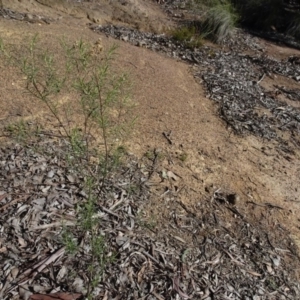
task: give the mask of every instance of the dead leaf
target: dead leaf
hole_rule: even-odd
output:
[[[181,297],[184,299],[189,299],[192,298],[185,293],[183,291],[180,287],[180,283],[179,278],[178,276],[175,276],[172,281],[173,281],[173,288],[180,296]]]
[[[146,265],[144,264],[138,273],[138,283],[140,284],[142,282],[144,275],[146,267]]]
[[[82,295],[83,294],[73,293],[52,293],[52,294],[45,295],[47,294],[34,294],[28,299],[31,300],[74,300],[79,299]]]
[[[245,271],[252,275],[258,277],[262,276],[262,274],[260,274],[254,271],[250,270],[247,270]]]
[[[7,248],[5,246],[1,248],[0,249],[0,253],[4,253],[7,252]]]
[[[102,300],[108,300],[108,291],[106,290]]]
[[[82,279],[83,278],[77,277],[76,277],[73,283],[73,285],[72,285],[76,292],[82,292],[84,288],[83,285],[84,287],[84,283]]]
[[[71,175],[67,175],[67,179],[68,179],[70,183],[74,183],[75,182],[75,178]]]
[[[7,197],[7,195],[9,194],[5,193],[1,195],[0,196],[0,202]]]
[[[27,285],[23,285],[25,286],[19,286],[19,297],[20,295],[21,299],[26,300],[30,299],[31,294],[32,296],[32,291],[31,293]]]
[[[175,181],[179,180],[178,179],[178,176],[176,175],[171,171],[167,171],[167,174],[168,178],[173,179]]]

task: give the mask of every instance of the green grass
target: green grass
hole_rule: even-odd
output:
[[[197,48],[201,47],[203,43],[203,39],[202,37],[197,30],[195,26],[184,26],[176,29],[171,33],[172,37],[177,41],[183,43],[186,47],[191,48]]]
[[[234,32],[234,28],[239,26],[258,31],[275,31],[283,33],[288,33],[300,40],[300,11],[296,9],[291,9],[281,0],[194,0],[190,0],[188,7],[194,14],[198,32],[202,38],[213,40],[215,42],[220,43]],[[183,30],[182,35],[186,34],[187,40],[190,38],[190,33]],[[179,39],[184,39],[179,33]]]
[[[191,0],[188,6],[190,11],[194,13],[195,20],[190,23],[193,24],[197,24],[194,26],[190,26],[186,28],[180,29],[182,30],[175,34],[178,36],[178,40],[189,41],[196,36],[201,45],[203,39],[209,39],[215,42],[220,43],[227,37],[232,34],[235,27],[239,18],[235,8],[229,0]]]
[[[157,151],[157,149],[154,149],[150,150],[150,149],[144,154],[144,158],[145,157],[153,162],[154,160],[158,160],[160,161],[164,159],[166,155],[161,151]]]
[[[218,4],[212,7],[208,10],[204,20],[203,25],[204,35],[210,38],[218,43],[220,43],[226,38],[232,34],[235,27],[237,26],[238,16],[230,2],[223,4]]]
[[[178,157],[180,161],[185,162],[187,160],[188,156],[188,154],[184,152],[178,155],[180,156]]]
[[[31,123],[21,119],[21,120],[11,123],[6,126],[5,126],[4,130],[10,137],[14,139],[19,143],[23,143],[33,139],[40,131],[40,127],[36,124]]]

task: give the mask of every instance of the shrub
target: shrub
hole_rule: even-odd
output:
[[[25,76],[25,88],[33,100],[37,100],[47,109],[58,124],[58,134],[69,141],[72,151],[70,155],[76,163],[82,163],[82,159],[89,164],[91,157],[95,163],[95,149],[97,153],[96,160],[106,171],[109,159],[119,142],[129,131],[134,120],[130,113],[132,106],[129,96],[130,88],[130,83],[126,74],[119,74],[113,70],[112,65],[116,50],[115,44],[106,53],[102,52],[102,47],[99,43],[91,44],[82,40],[74,44],[61,40],[61,53],[52,53],[39,47],[38,37],[34,36],[28,46],[22,46],[22,52],[13,48],[8,49],[1,45],[2,52]]]
[[[102,53],[102,45],[98,42],[93,45],[82,40],[72,44],[61,40],[61,53],[51,53],[39,45],[37,36],[33,36],[29,45],[22,45],[18,50],[13,46],[6,48],[1,40],[0,47],[0,53],[19,70],[25,80],[25,89],[32,97],[48,110],[57,124],[50,123],[51,129],[58,128],[55,136],[67,141],[66,158],[70,165],[71,170],[79,168],[83,179],[81,183],[87,197],[83,202],[78,204],[77,225],[76,231],[89,237],[86,241],[89,245],[90,251],[90,265],[87,271],[89,280],[87,291],[88,299],[92,299],[93,290],[99,282],[107,264],[112,261],[113,257],[108,255],[104,236],[100,233],[98,224],[101,220],[97,216],[97,204],[101,188],[108,173],[114,165],[120,161],[120,157],[124,151],[124,147],[119,147],[119,142],[132,126],[133,119],[130,112],[132,107],[129,96],[130,85],[126,74],[116,72],[112,64],[115,53],[117,47],[113,46],[106,52]],[[64,229],[61,238],[62,242],[70,253],[74,253],[79,249],[73,233]],[[23,121],[15,125],[11,125],[7,130],[19,137],[26,143],[28,128]],[[44,128],[44,123],[38,129]]]

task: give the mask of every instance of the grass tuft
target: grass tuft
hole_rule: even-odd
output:
[[[208,9],[207,13],[204,19],[202,27],[204,32],[203,33],[206,37],[210,38],[218,43],[220,43],[226,38],[231,35],[233,31],[236,26],[238,20],[238,16],[230,2],[223,4],[218,4]]]
[[[201,47],[203,43],[203,39],[202,37],[197,30],[195,26],[184,26],[176,29],[171,33],[173,38],[177,41],[182,43],[187,47],[192,49]]]

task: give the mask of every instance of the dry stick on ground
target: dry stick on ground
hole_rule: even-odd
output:
[[[163,136],[167,139],[168,142],[171,146],[173,144],[170,138],[171,132],[169,133],[163,132]]]
[[[22,284],[24,284],[31,279],[31,280],[44,269],[50,264],[56,260],[57,260],[62,257],[65,251],[65,247],[62,247],[51,255],[50,257],[47,257],[30,268],[29,268],[23,272],[22,277],[12,286],[6,291],[5,290],[6,294],[10,293],[13,290]]]
[[[25,201],[30,197],[28,196],[24,196],[13,200],[6,204],[0,207],[0,211],[7,209],[8,207],[13,205],[19,202],[20,201],[25,200]],[[0,201],[5,198],[5,197],[1,199],[0,200]],[[0,196],[0,197],[1,198],[3,195]]]
[[[0,196],[0,202],[7,197],[7,195],[9,194],[5,193],[1,195]]]
[[[253,201],[248,201],[245,203],[249,203],[251,204],[263,207],[276,208],[282,210],[283,210],[285,209],[279,206],[275,205],[274,205],[270,203],[267,202],[263,204],[259,204]]]

